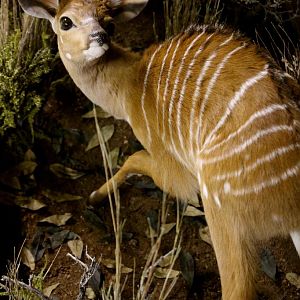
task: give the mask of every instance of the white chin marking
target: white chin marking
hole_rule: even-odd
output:
[[[103,44],[103,46],[99,46],[99,44],[95,41],[93,41],[90,45],[89,49],[83,51],[83,53],[85,56],[87,61],[91,61],[100,57],[109,49],[109,46],[107,44]]]

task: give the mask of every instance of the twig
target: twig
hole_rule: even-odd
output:
[[[95,258],[91,257],[86,251],[86,254],[87,258],[91,261],[89,266],[76,257],[69,253],[67,255],[80,265],[84,270],[84,272],[81,277],[79,288],[79,293],[76,300],[80,300],[84,299],[85,294],[87,286],[97,271],[98,271],[99,265],[96,261]],[[93,291],[96,292],[98,291]]]
[[[23,288],[29,291],[39,297],[40,299],[45,300],[51,300],[52,298],[46,296],[39,290],[21,281],[15,279],[15,280],[12,279],[7,276],[2,276],[1,280],[4,281],[12,283],[18,285]]]

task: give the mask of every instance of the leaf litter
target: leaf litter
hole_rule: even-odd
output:
[[[59,163],[54,163],[49,166],[50,171],[55,175],[60,178],[71,179],[75,180],[80,178],[86,174],[82,172],[81,172],[65,166]]]
[[[39,223],[50,223],[58,226],[62,226],[66,224],[68,220],[72,217],[72,214],[70,213],[64,213],[66,214],[58,215],[58,214],[47,217],[39,221]]]
[[[109,141],[113,135],[114,134],[115,128],[113,124],[109,125],[104,126],[100,129],[105,143]],[[97,133],[93,135],[88,144],[85,150],[86,152],[90,150],[95,148],[95,147],[99,146],[99,140],[98,135]]]

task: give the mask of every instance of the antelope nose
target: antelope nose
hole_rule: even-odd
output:
[[[96,41],[99,45],[100,46],[102,47],[103,45],[108,43],[108,37],[107,33],[103,31],[98,31],[100,32],[94,32],[90,34],[90,37],[91,41]]]

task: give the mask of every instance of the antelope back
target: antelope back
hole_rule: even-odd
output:
[[[292,98],[288,85],[284,82],[290,80],[289,76],[278,71],[271,60],[259,51],[257,47],[238,35],[226,32],[222,28],[214,29],[194,27],[159,46],[149,49],[141,65],[145,68],[143,80],[143,91],[140,97],[144,125],[143,130],[147,132],[144,144],[153,151],[163,143],[171,155],[194,174],[200,185],[201,195],[204,200],[211,199],[218,208],[236,205],[236,211],[232,208],[232,214],[237,213],[246,218],[245,226],[257,226],[257,234],[261,237],[269,236],[270,232],[266,233],[264,221],[259,228],[251,214],[257,213],[261,220],[269,219],[282,224],[282,232],[288,232],[288,228],[300,226],[299,214],[300,210],[299,192],[300,144],[299,125],[300,117],[299,110]],[[274,233],[279,230],[274,225]]]

